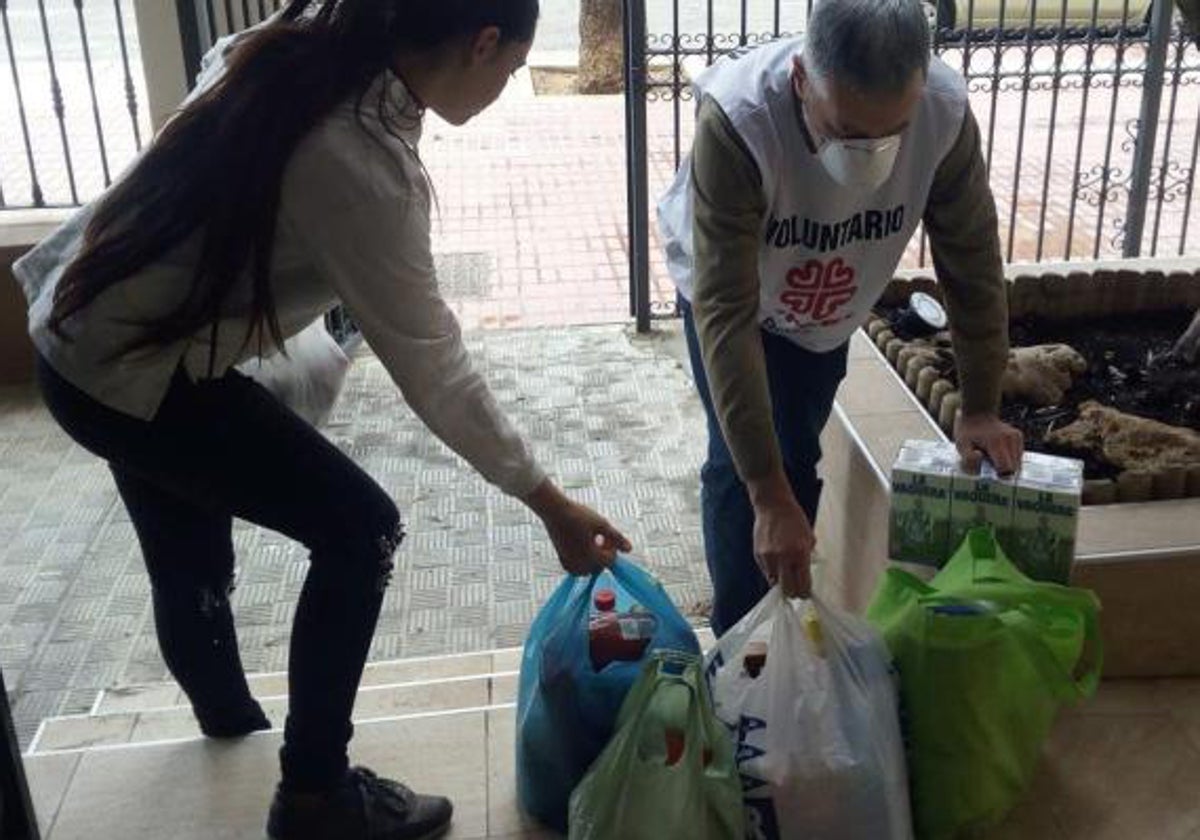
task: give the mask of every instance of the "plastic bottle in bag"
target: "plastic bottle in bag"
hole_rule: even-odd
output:
[[[743,653],[743,668],[746,675],[752,679],[757,679],[765,665],[768,647],[766,641],[751,641],[746,646]]]
[[[665,684],[658,689],[647,708],[645,713],[651,722],[646,728],[640,745],[640,752],[644,758],[656,758],[662,760],[666,766],[675,766],[682,759],[686,746],[686,733],[691,695],[687,686],[682,684]],[[712,749],[706,745],[703,750],[703,760],[705,767],[712,763]]]
[[[631,605],[627,611],[618,612],[616,591],[604,587],[596,591],[594,598],[594,607],[589,624],[589,651],[594,670],[599,671],[613,661],[639,661],[653,638],[657,625],[655,617],[638,604]]]

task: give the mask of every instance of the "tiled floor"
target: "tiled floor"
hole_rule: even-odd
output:
[[[0,624],[0,654],[22,743],[26,746],[43,717],[88,712],[102,687],[160,681],[166,676],[150,617],[147,579],[131,527],[103,464],[68,441],[29,392],[0,393]],[[681,362],[678,331],[634,338],[622,326],[473,333],[469,347],[501,403],[528,436],[539,458],[571,495],[601,510],[623,528],[684,611],[701,612],[709,589],[700,549],[697,472],[704,443],[702,410]],[[536,608],[560,579],[561,572],[532,514],[488,485],[433,437],[407,408],[380,364],[368,355],[356,363],[327,433],[397,499],[409,527],[370,656],[382,660],[520,645]],[[234,535],[241,575],[234,602],[244,663],[249,672],[285,670],[291,618],[307,564],[302,547],[268,531],[239,525]]]
[[[1002,827],[986,836],[995,840],[1190,840],[1200,837],[1200,803],[1195,796],[1200,776],[1200,680],[1106,683],[1095,700],[1060,717],[1029,797]],[[28,763],[36,804],[49,840],[261,838],[263,816],[275,778],[278,737],[268,733],[234,745],[193,742],[34,757]],[[505,708],[361,725],[357,729],[353,759],[427,789],[449,794],[458,806],[453,838],[545,837],[516,809],[513,760],[514,712]]]

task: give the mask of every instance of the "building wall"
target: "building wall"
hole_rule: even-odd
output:
[[[29,245],[12,247],[0,247],[0,385],[21,384],[32,380],[34,355],[32,345],[28,337],[25,300],[12,274],[11,264],[29,249]]]

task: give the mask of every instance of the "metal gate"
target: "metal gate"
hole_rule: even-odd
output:
[[[265,20],[284,6],[285,0],[176,0],[184,53],[184,63],[190,85],[196,79],[202,58],[220,37],[238,32]],[[339,306],[327,314],[325,319],[326,327],[343,348],[349,349],[360,339],[360,331],[346,310]]]
[[[107,187],[143,144],[149,133],[136,49],[134,10],[129,0],[0,1],[0,210],[73,207]]]
[[[186,71],[189,81],[194,80],[198,72],[201,58],[215,43],[222,36],[238,32],[263,21],[284,6],[284,0],[176,0],[179,16]]]
[[[1193,177],[1200,148],[1200,54],[1167,0],[941,0],[929,4],[935,54],[965,76],[973,109],[984,135],[984,150],[1000,217],[1003,254],[1009,262],[1185,255],[1189,244],[1194,203]],[[629,163],[631,312],[644,330],[655,316],[673,314],[673,293],[663,270],[652,266],[659,246],[649,222],[649,205],[662,193],[688,150],[694,124],[691,77],[727,52],[802,32],[814,0],[625,0],[627,151]],[[902,266],[926,267],[928,254],[923,234],[915,238]]]

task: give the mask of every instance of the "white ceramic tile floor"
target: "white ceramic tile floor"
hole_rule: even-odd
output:
[[[1094,702],[1062,715],[1028,800],[988,840],[1093,840],[1097,838],[1200,838],[1200,802],[1194,795],[1200,780],[1200,746],[1185,735],[1200,717],[1200,680],[1108,683]],[[278,734],[266,734],[228,745],[201,741],[33,757],[28,762],[31,785],[47,840],[228,840],[261,840],[263,819],[276,777]],[[553,838],[520,814],[515,802],[513,709],[450,714],[358,726],[352,759],[426,789],[446,793],[457,802],[457,820],[450,838]]]

